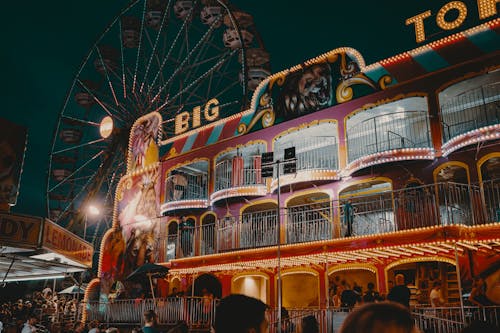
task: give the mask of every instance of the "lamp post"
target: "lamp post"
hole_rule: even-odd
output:
[[[281,264],[281,193],[280,178],[281,170],[280,166],[284,165],[284,174],[296,173],[296,168],[295,147],[285,149],[283,162],[278,158],[275,162],[273,152],[263,153],[262,157],[261,174],[263,178],[272,177],[275,164],[277,168],[276,174],[277,176],[277,257],[278,263],[277,272],[278,276],[277,285],[278,312],[277,314],[278,328],[277,332],[282,333],[281,327],[282,315],[281,317],[282,303],[282,287]]]

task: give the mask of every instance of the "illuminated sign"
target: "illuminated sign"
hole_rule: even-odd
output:
[[[180,134],[186,131],[190,128],[198,128],[201,124],[201,106],[196,106],[192,112],[192,118],[189,112],[185,111],[178,114],[175,118],[175,135]],[[205,120],[209,122],[216,120],[219,116],[219,101],[215,98],[208,101],[205,105],[203,115]]]
[[[62,227],[48,220],[45,220],[43,240],[43,247],[54,251],[61,254],[70,259],[87,266],[92,266],[93,246]]]
[[[436,15],[436,23],[439,28],[443,30],[451,30],[460,27],[464,22],[467,16],[468,11],[465,3],[461,1],[451,1],[440,8]],[[425,41],[426,37],[424,20],[432,16],[431,9],[407,19],[405,23],[407,25],[414,25],[415,34],[417,43]],[[479,19],[482,20],[498,14],[497,11],[496,5],[500,0],[477,0],[477,4]],[[450,11],[454,11],[458,13],[454,18],[450,20],[446,19],[447,15]]]
[[[0,243],[9,245],[14,247],[25,248],[37,248],[39,244],[39,238],[42,222],[41,218],[27,216],[14,214],[0,214]]]

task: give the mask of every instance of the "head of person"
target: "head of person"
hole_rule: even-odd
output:
[[[375,286],[373,282],[369,282],[367,285],[367,289],[370,291],[374,290]]]
[[[96,328],[99,326],[99,322],[96,320],[92,320],[89,324],[89,328],[91,329]]]
[[[28,318],[28,323],[33,326],[37,324],[38,320],[38,318],[34,315],[30,315]]]
[[[216,309],[214,327],[216,333],[267,333],[269,329],[269,322],[266,315],[267,305],[258,299],[239,294],[232,294],[222,299]]]
[[[441,285],[441,281],[435,281],[433,284],[433,288],[436,289],[440,289],[442,284]]]
[[[401,285],[405,285],[405,278],[403,274],[397,274],[395,277],[396,285],[400,286]]]
[[[340,333],[356,333],[360,332],[367,333],[420,333],[419,329],[417,328],[409,310],[402,305],[394,302],[382,302],[378,303],[370,303],[363,306],[350,313],[346,318],[343,323]]]
[[[144,318],[145,324],[150,325],[154,325],[156,322],[156,313],[152,310],[146,310],[144,313]]]
[[[319,331],[319,327],[318,322],[314,316],[312,315],[308,315],[310,316],[303,317],[301,322],[302,328],[302,333],[318,333]]]
[[[114,327],[111,327],[105,330],[107,331],[104,332],[109,333],[119,333],[119,332],[118,328]]]

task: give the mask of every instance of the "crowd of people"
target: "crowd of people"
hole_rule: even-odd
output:
[[[48,287],[41,291],[36,291],[31,295],[27,295],[14,301],[4,301],[0,306],[0,332],[13,333],[21,332],[24,333],[50,331],[52,327],[59,326],[60,332],[68,332],[74,329],[73,324],[77,315],[79,304],[79,300],[73,295],[59,295],[55,293]]]

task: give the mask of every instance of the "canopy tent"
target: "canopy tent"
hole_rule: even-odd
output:
[[[84,271],[92,266],[92,260],[93,248],[91,244],[86,242],[67,230],[49,220],[37,217],[6,213],[0,213],[0,283],[20,281],[30,281],[40,279],[51,279],[64,278],[66,274]]]

